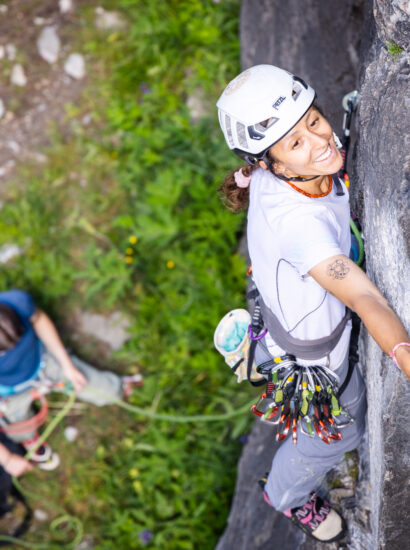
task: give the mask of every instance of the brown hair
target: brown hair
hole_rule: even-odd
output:
[[[229,210],[236,213],[247,208],[249,204],[249,187],[245,188],[238,187],[235,181],[234,175],[236,171],[241,170],[245,177],[249,177],[255,169],[259,166],[258,164],[254,165],[247,164],[238,168],[227,174],[223,183],[218,189],[219,195],[223,203],[226,207]]]
[[[17,313],[9,306],[5,304],[0,304],[0,351],[6,351],[15,347],[23,334],[24,334],[24,327]]]
[[[249,187],[245,188],[241,188],[237,186],[234,175],[236,171],[241,170],[244,176],[248,177],[252,175],[253,171],[260,167],[258,162],[254,165],[247,164],[229,173],[225,178],[224,182],[218,190],[221,199],[227,209],[235,213],[237,213],[248,208],[249,202]],[[277,161],[272,155],[270,151],[267,151],[266,155],[268,162],[269,160],[272,164]]]

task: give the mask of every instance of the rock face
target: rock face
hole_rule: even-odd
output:
[[[410,71],[409,62],[410,6],[408,2],[396,0],[387,3],[377,0],[374,3],[375,23],[369,46],[363,53],[360,88],[362,96],[358,113],[360,131],[355,158],[355,177],[362,194],[362,220],[366,242],[367,272],[408,328],[410,324],[409,310],[406,306],[409,302],[409,248],[410,244],[409,203],[409,110],[410,102],[409,91]],[[371,502],[371,527],[373,548],[394,550],[406,547],[410,533],[407,513],[410,494],[408,486],[409,460],[410,431],[407,417],[410,403],[409,385],[405,378],[369,337],[363,337],[362,352],[366,366],[369,407],[369,435]]]
[[[364,231],[368,274],[405,323],[410,273],[408,257],[410,228],[408,214],[408,173],[409,101],[408,88],[410,77],[409,58],[410,4],[402,0],[348,0],[332,2],[325,0],[290,0],[285,3],[278,0],[243,0],[241,18],[242,68],[261,63],[272,63],[294,72],[313,84],[324,112],[336,130],[341,126],[341,97],[356,87],[362,93],[356,120],[359,131],[352,165],[352,208],[360,217]],[[359,477],[353,498],[345,490],[339,491],[340,503],[349,526],[349,539],[326,546],[331,550],[346,548],[353,550],[398,550],[406,547],[410,533],[407,514],[409,498],[408,480],[409,460],[406,456],[410,441],[407,413],[409,409],[409,391],[405,379],[362,328],[360,347],[361,365],[367,381],[369,406],[369,431],[359,450]],[[239,463],[237,486],[227,528],[216,549],[319,550],[325,546],[306,538],[263,502],[255,480],[268,468],[275,450],[269,427],[256,423]]]

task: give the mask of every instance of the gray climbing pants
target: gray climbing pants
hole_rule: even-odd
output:
[[[113,402],[113,400],[122,398],[122,384],[121,377],[110,371],[101,371],[92,366],[73,355],[69,355],[75,366],[82,372],[87,379],[88,383],[84,390],[78,393],[77,397],[82,400],[98,406],[109,404]],[[11,424],[24,421],[34,416],[32,405],[33,400],[32,389],[28,389],[23,392],[18,394],[13,395],[0,400],[0,407],[2,415],[0,422],[6,429]],[[44,368],[39,372],[39,376],[34,382],[33,388],[37,384],[41,385],[42,381],[48,381],[56,384],[67,381],[62,368],[55,358],[50,353],[45,352],[42,357],[45,363]],[[11,439],[17,442],[33,439],[37,431],[36,430],[17,434],[8,434]],[[62,391],[57,388],[54,391]]]
[[[303,505],[308,499],[311,491],[317,489],[330,469],[343,460],[345,453],[354,449],[358,446],[365,429],[366,397],[364,381],[357,365],[347,387],[341,397],[340,402],[343,408],[348,411],[356,422],[340,430],[344,438],[339,441],[334,441],[329,445],[325,443],[317,436],[312,438],[301,433],[299,428],[297,445],[293,444],[291,436],[287,438],[275,454],[265,490],[274,508],[280,511]],[[342,384],[344,380],[348,369],[348,354],[342,365],[336,370]]]

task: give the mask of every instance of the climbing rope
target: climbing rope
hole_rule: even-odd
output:
[[[254,400],[238,409],[223,414],[207,415],[179,415],[158,413],[129,404],[119,399],[114,399],[102,391],[87,389],[96,395],[110,399],[110,403],[118,406],[137,415],[154,420],[160,420],[179,423],[200,422],[214,422],[228,420],[248,411]],[[69,514],[61,507],[53,503],[53,507],[60,515],[50,523],[49,528],[50,533],[55,539],[59,539],[58,548],[67,550],[75,548],[82,540],[84,531],[83,522],[78,518]],[[65,416],[69,413],[75,402],[76,394],[71,384],[67,384],[69,398],[63,408],[50,422],[34,445],[25,456],[28,461],[35,452],[48,438]],[[27,542],[15,537],[0,534],[0,540],[34,550],[50,550],[50,543],[41,543]],[[17,478],[13,476],[13,482],[17,489],[27,498],[37,501],[44,501],[43,497],[25,489]],[[70,533],[74,533],[71,540],[67,542],[62,542],[68,537]]]

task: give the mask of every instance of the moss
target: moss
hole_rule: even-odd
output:
[[[394,62],[400,56],[403,50],[398,44],[393,41],[387,41],[386,44],[387,51],[389,55],[393,60]]]

